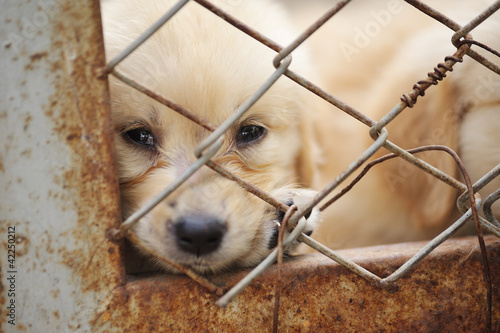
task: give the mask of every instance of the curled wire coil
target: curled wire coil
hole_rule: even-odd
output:
[[[400,99],[407,104],[408,107],[412,108],[417,100],[418,96],[424,96],[427,88],[432,85],[437,85],[439,81],[443,80],[446,76],[446,71],[453,71],[452,65],[457,62],[463,62],[462,58],[460,58],[453,56],[447,56],[444,63],[440,63],[434,68],[434,72],[427,73],[428,79],[420,80],[413,86],[413,90],[409,94],[405,93]],[[448,61],[454,62],[451,64],[447,64]]]

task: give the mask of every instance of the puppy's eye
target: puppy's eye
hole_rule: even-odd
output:
[[[149,146],[154,146],[154,138],[152,132],[144,128],[136,128],[125,132],[125,134],[129,139],[138,144]]]
[[[256,141],[264,136],[266,132],[266,128],[256,125],[246,125],[248,126],[243,126],[239,131],[236,138],[236,142],[239,144],[243,144],[250,143]]]

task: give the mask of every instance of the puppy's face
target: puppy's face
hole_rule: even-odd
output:
[[[184,20],[174,21],[131,55],[118,69],[160,94],[192,111],[217,126],[230,116],[272,74],[272,58],[275,54],[238,32],[230,31],[222,21],[200,26],[199,12],[187,9]],[[204,166],[135,225],[134,230],[145,243],[164,257],[201,272],[214,272],[228,267],[254,265],[264,258],[277,244],[278,225],[284,214],[207,167]],[[111,78],[110,87],[122,198],[125,218],[152,199],[177,178],[195,161],[194,149],[211,132],[118,81]],[[285,203],[301,205],[311,199],[314,193],[293,185],[297,180],[297,164],[302,143],[299,128],[301,103],[298,88],[282,77],[224,136],[224,145],[212,159],[216,163]],[[108,51],[113,49],[115,37],[112,32],[106,35]],[[311,232],[318,215],[314,212],[308,220],[307,232]],[[191,17],[194,32],[186,35],[184,30]]]

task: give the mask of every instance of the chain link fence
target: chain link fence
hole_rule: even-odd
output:
[[[419,0],[405,0],[423,15],[427,15],[451,29],[450,38],[457,51],[453,54],[442,54],[444,61],[438,64],[426,77],[415,84],[412,90],[402,96],[399,102],[377,122],[358,110],[335,97],[335,91],[327,92],[313,82],[290,69],[293,51],[327,22],[338,15],[342,15],[342,10],[350,1],[346,0],[337,2],[334,6],[302,33],[291,44],[282,47],[208,1],[198,0],[193,1],[266,46],[276,52],[273,64],[276,70],[261,87],[217,128],[192,111],[133,80],[116,68],[120,63],[180,11],[190,1],[182,0],[166,13],[126,49],[108,63],[100,75],[111,75],[208,130],[212,132],[193,152],[198,159],[157,197],[128,217],[119,228],[110,232],[110,237],[117,240],[125,237],[154,256],[183,272],[212,292],[224,295],[217,300],[217,306],[224,307],[257,277],[277,260],[281,262],[284,248],[293,241],[298,240],[342,265],[377,287],[389,289],[397,287],[395,282],[414,268],[432,251],[469,222],[475,223],[484,263],[485,277],[495,273],[489,271],[488,256],[482,235],[482,229],[500,238],[500,225],[492,213],[492,204],[500,198],[500,189],[483,199],[476,193],[500,174],[499,164],[476,182],[472,183],[466,169],[457,154],[446,146],[425,146],[407,151],[390,141],[386,126],[399,117],[405,117],[405,110],[414,106],[432,86],[439,84],[465,57],[470,57],[500,76],[500,68],[492,59],[499,56],[499,52],[472,38],[475,29],[500,8],[500,1],[495,2],[463,27]],[[223,138],[230,127],[242,117],[245,113],[279,78],[284,76],[295,82],[366,126],[366,131],[373,140],[373,144],[355,159],[348,167],[326,186],[305,206],[296,211],[260,189],[228,171],[224,166],[216,163],[211,159],[223,145]],[[305,223],[303,217],[320,204],[329,194],[343,186],[348,178],[358,173],[357,177],[337,195],[318,208],[324,210],[349,191],[373,166],[394,158],[403,159],[431,175],[437,180],[463,193],[457,203],[462,215],[454,223],[427,244],[412,258],[390,275],[382,278],[302,233]],[[204,165],[220,175],[234,182],[277,209],[287,213],[281,226],[290,228],[290,235],[285,239],[280,239],[279,246],[260,264],[243,279],[226,292],[206,278],[156,253],[131,230],[135,223],[171,194]],[[461,173],[463,181],[459,181],[418,157],[418,152],[436,150],[447,153],[453,158]],[[490,326],[491,330],[491,300],[492,286],[490,277],[487,296]],[[382,148],[389,150],[391,154],[366,163]],[[476,51],[476,47],[486,50],[491,56],[487,57]],[[484,217],[477,212],[482,209]]]

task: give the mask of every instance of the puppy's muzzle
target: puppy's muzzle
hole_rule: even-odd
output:
[[[226,224],[218,218],[212,216],[198,215],[188,215],[178,218],[174,225],[174,232],[177,244],[181,250],[197,256],[200,256],[208,254],[218,249],[226,232]]]

